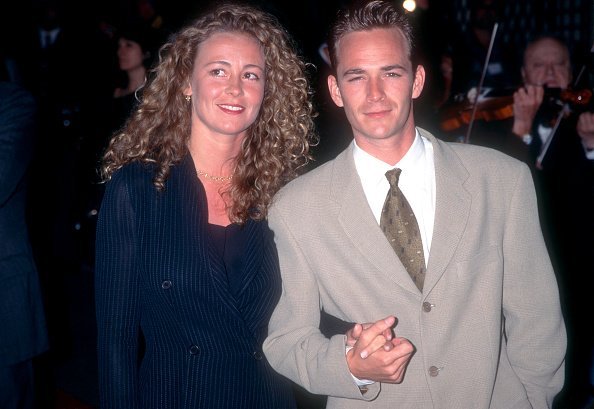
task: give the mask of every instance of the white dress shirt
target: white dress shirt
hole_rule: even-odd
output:
[[[398,168],[402,169],[398,185],[409,203],[416,217],[422,239],[424,255],[426,265],[429,258],[435,214],[435,171],[433,149],[431,142],[427,139],[422,137],[417,130],[413,144],[401,160],[394,166],[381,161],[363,150],[354,143],[354,162],[370,207],[379,225],[382,210],[390,186],[385,174],[390,169]]]
[[[54,44],[61,30],[58,26],[57,28],[51,29],[52,30],[39,29],[40,44],[43,49],[47,48]]]

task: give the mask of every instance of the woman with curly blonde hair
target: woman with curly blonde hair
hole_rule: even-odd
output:
[[[300,168],[309,161],[309,147],[314,137],[309,88],[304,64],[297,56],[289,36],[273,16],[249,6],[229,4],[217,7],[178,32],[161,48],[160,59],[144,89],[139,107],[113,139],[105,155],[102,172],[107,183],[97,228],[96,294],[101,407],[118,408],[294,408],[291,384],[271,369],[260,347],[267,333],[267,324],[281,291],[279,266],[272,234],[266,222],[267,210],[277,189],[296,176]]]

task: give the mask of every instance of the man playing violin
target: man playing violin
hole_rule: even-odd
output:
[[[568,343],[565,390],[559,399],[561,407],[583,407],[588,400],[592,401],[593,388],[589,380],[594,345],[591,328],[592,321],[589,300],[594,290],[594,264],[592,254],[594,244],[594,113],[575,110],[567,115],[559,115],[560,105],[558,99],[549,97],[551,89],[569,89],[572,79],[572,70],[569,51],[564,43],[554,37],[541,37],[529,43],[524,53],[523,66],[521,70],[524,85],[514,93],[513,109],[514,113],[512,132],[529,146],[531,153],[538,196],[543,230],[559,282],[568,332]],[[560,120],[558,128],[554,132],[556,119]]]
[[[544,100],[545,87],[550,88],[568,89],[572,76],[569,51],[566,45],[554,37],[541,37],[528,45],[524,53],[523,66],[521,70],[524,86],[515,92],[513,105],[514,119],[512,131],[516,135],[522,138],[526,143],[530,144],[534,135],[531,132],[538,112]],[[594,112],[583,112],[579,117],[576,128],[577,133],[582,140],[588,159],[594,159]],[[541,141],[546,140],[548,136],[547,132],[539,131]]]

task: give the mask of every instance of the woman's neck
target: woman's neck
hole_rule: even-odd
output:
[[[225,177],[231,176],[234,172],[235,160],[239,152],[242,138],[211,137],[191,137],[188,147],[197,171],[214,176]]]
[[[241,142],[241,138],[225,137],[219,134],[217,138],[213,135],[207,136],[201,133],[201,137],[191,136],[188,148],[196,169],[198,179],[200,179],[204,187],[206,193],[208,212],[208,219],[209,223],[225,226],[231,223],[228,213],[228,209],[230,197],[223,197],[222,193],[228,188],[232,181],[234,175],[235,159],[239,152]]]

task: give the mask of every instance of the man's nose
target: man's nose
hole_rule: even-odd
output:
[[[555,73],[555,65],[553,64],[547,64],[545,67],[545,74],[548,76],[553,76]]]
[[[384,99],[385,95],[383,88],[383,83],[378,79],[370,78],[368,88],[368,93],[367,98],[370,102],[374,102],[379,101]]]

